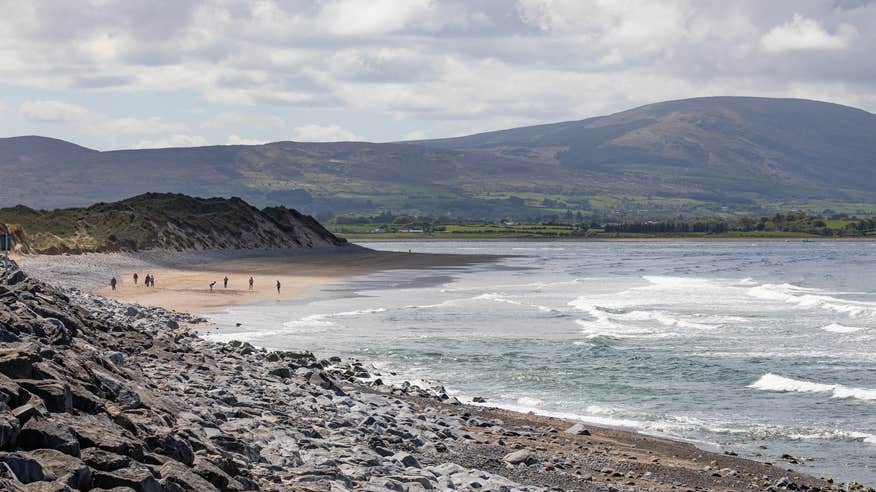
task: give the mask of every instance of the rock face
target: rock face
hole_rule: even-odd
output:
[[[209,491],[214,490],[439,490],[453,488],[464,490],[543,490],[518,484],[497,475],[442,462],[441,457],[464,435],[465,421],[460,417],[420,411],[415,403],[397,398],[393,394],[450,400],[442,389],[419,388],[410,384],[362,386],[352,383],[370,375],[358,364],[318,359],[308,352],[265,352],[245,343],[211,344],[195,336],[189,327],[196,320],[184,314],[124,304],[71,290],[63,292],[22,274],[11,285],[0,288],[0,490],[22,491],[43,490]]]

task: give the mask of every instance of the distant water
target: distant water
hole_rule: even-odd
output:
[[[462,399],[484,396],[490,405],[560,416],[690,440],[707,449],[721,448],[790,468],[779,457],[784,453],[814,459],[794,468],[809,474],[876,485],[876,242],[676,243],[464,242],[398,243],[363,244],[374,249],[445,253],[491,253],[521,255],[495,263],[470,267],[380,273],[326,288],[316,300],[235,307],[213,318],[220,327],[216,339],[240,339],[271,348],[310,349],[321,355],[357,356],[408,379],[437,379]]]

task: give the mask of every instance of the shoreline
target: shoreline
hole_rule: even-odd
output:
[[[60,286],[71,286],[120,301],[196,314],[216,312],[233,305],[287,301],[304,298],[320,287],[357,276],[398,269],[421,269],[461,267],[499,260],[502,256],[469,254],[441,254],[376,251],[357,246],[341,248],[326,248],[310,251],[247,251],[187,253],[96,253],[74,256],[31,255],[18,258],[23,268]],[[142,284],[147,272],[156,278],[155,287],[147,288]],[[119,281],[115,291],[108,284],[113,276]],[[135,286],[132,278],[134,271],[141,277]],[[252,291],[247,284],[251,275],[255,281]],[[228,289],[222,284],[225,277],[229,278]],[[275,287],[277,280],[282,285],[279,293]],[[211,292],[210,282],[216,282]]]
[[[568,242],[617,242],[621,243],[632,242],[694,242],[709,243],[732,242],[789,242],[794,243],[821,242],[876,242],[876,237],[872,236],[864,237],[825,237],[809,236],[787,237],[651,237],[603,238],[575,238],[527,237],[420,237],[413,236],[409,237],[388,238],[360,236],[350,236],[351,241],[358,243],[422,242],[426,243],[431,242],[557,242],[561,243]]]
[[[784,471],[772,465],[707,451],[681,439],[648,435],[640,432],[601,425],[583,424],[584,434],[571,434],[563,431],[576,424],[573,420],[503,409],[480,404],[446,404],[431,396],[425,398],[398,386],[372,385],[361,390],[385,393],[414,403],[423,409],[455,415],[476,415],[475,422],[466,427],[467,435],[458,449],[449,452],[468,466],[507,476],[522,483],[537,485],[587,490],[600,483],[627,486],[654,486],[654,490],[705,487],[728,487],[726,480],[736,483],[726,490],[737,490],[742,473],[751,476],[748,487],[767,487],[782,482],[808,484],[829,487],[829,483],[796,472]],[[485,255],[441,255],[377,252],[357,252],[353,264],[347,264],[345,254],[319,258],[300,256],[294,262],[288,257],[260,258],[241,258],[180,268],[160,270],[159,281],[172,281],[179,275],[194,283],[222,271],[241,272],[247,269],[270,270],[275,274],[277,267],[296,268],[297,279],[310,279],[309,283],[279,299],[300,299],[311,290],[326,284],[359,275],[394,269],[462,266],[498,259]],[[136,292],[120,291],[116,299],[123,302],[152,301],[165,308],[179,304],[170,301],[181,292],[206,294],[195,289],[167,289],[162,298]],[[520,446],[538,457],[540,465],[510,466],[504,458]],[[236,294],[219,296],[222,302],[215,304],[187,303],[183,305],[217,309],[234,304],[264,301]],[[503,431],[496,430],[494,425],[481,425],[478,420],[512,422],[514,427],[502,424]],[[332,275],[317,275],[330,265],[344,269]],[[591,463],[595,452],[603,457],[597,458],[600,468],[569,463]],[[423,456],[420,462],[429,463],[435,457]],[[544,453],[554,453],[553,457],[541,462]],[[94,291],[104,297],[107,288]],[[532,466],[540,470],[533,477]],[[679,470],[685,478],[677,481]],[[659,475],[667,476],[665,484]]]

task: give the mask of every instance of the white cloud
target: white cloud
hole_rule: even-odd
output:
[[[201,128],[218,129],[239,128],[244,127],[261,130],[270,129],[279,129],[287,127],[285,121],[280,117],[268,115],[255,115],[243,114],[236,112],[224,112],[208,118],[201,123]]]
[[[244,138],[239,136],[235,134],[233,134],[228,137],[227,144],[230,145],[261,145],[267,143],[267,142],[263,140],[255,139]]]
[[[429,19],[430,11],[430,0],[407,0],[400,2],[396,0],[336,0],[327,3],[320,14],[320,21],[330,32],[340,35],[357,35],[386,33],[400,30],[419,20]]]
[[[729,2],[722,0],[513,0],[326,0],[178,2],[176,9],[157,9],[147,3],[103,0],[85,9],[72,3],[35,0],[7,3],[0,24],[0,78],[9,110],[0,123],[6,131],[48,131],[62,138],[88,137],[95,148],[189,136],[220,144],[234,136],[241,141],[279,140],[290,135],[302,140],[399,139],[409,132],[436,137],[513,125],[568,120],[612,112],[658,100],[707,95],[752,95],[820,98],[876,110],[876,66],[870,62],[876,41],[876,1],[789,0]],[[65,101],[96,101],[107,115]],[[310,127],[312,121],[332,121],[334,125]],[[362,128],[366,135],[356,135],[345,128]]]
[[[144,139],[131,147],[135,148],[206,145],[208,141],[204,137],[191,135],[187,124],[169,121],[157,116],[139,118],[129,117],[115,117],[90,110],[82,106],[56,100],[27,101],[20,105],[18,113],[23,119],[33,124],[44,124],[67,129],[75,134],[80,134],[104,139],[106,143],[115,146],[120,137],[129,137],[158,136],[153,139]]]
[[[48,123],[60,123],[81,122],[90,118],[90,112],[84,107],[60,101],[52,100],[27,101],[21,105],[19,111],[20,115],[26,119],[33,122]]]
[[[293,134],[290,140],[297,141],[322,142],[357,141],[362,139],[355,134],[336,125],[328,125],[324,126],[312,124],[299,126],[293,129]]]
[[[764,50],[768,52],[802,51],[809,50],[835,50],[847,48],[849,39],[857,34],[857,30],[852,26],[845,24],[841,26],[837,34],[830,34],[815,20],[807,18],[799,14],[794,14],[792,19],[784,24],[775,27],[761,37],[761,44]]]
[[[206,138],[196,135],[180,134],[176,134],[152,140],[143,140],[129,147],[135,149],[156,148],[189,147],[204,146],[209,144]]]

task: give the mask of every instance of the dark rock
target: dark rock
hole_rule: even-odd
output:
[[[127,384],[112,376],[102,371],[94,370],[92,374],[102,387],[110,394],[112,399],[119,408],[125,410],[137,408],[141,406],[141,400],[139,394]]]
[[[243,490],[243,487],[238,483],[228,474],[221,469],[210,462],[200,457],[196,457],[192,471],[209,482],[214,486],[222,490]]]
[[[8,410],[8,407],[4,408],[5,404],[0,403],[0,449],[6,449],[14,445],[20,432],[20,422],[16,415]]]
[[[402,452],[394,454],[393,459],[404,465],[402,466],[409,467],[420,468],[420,464],[415,457],[408,453]]]
[[[29,450],[44,448],[54,449],[73,456],[79,456],[80,450],[80,445],[72,429],[68,426],[54,421],[49,417],[34,417],[27,421],[19,433],[18,444],[22,449]]]
[[[124,428],[117,425],[106,415],[79,415],[74,417],[63,414],[56,414],[56,418],[65,422],[72,428],[81,444],[81,448],[97,448],[114,453],[129,456],[139,460],[143,455],[143,446],[141,442],[129,434]]]
[[[88,448],[81,451],[81,459],[90,467],[96,470],[105,471],[113,471],[127,467],[131,464],[132,458],[96,448]]]
[[[73,409],[73,402],[72,395],[69,384],[63,383],[59,381],[43,380],[33,380],[21,379],[16,381],[22,388],[40,397],[43,401],[47,409],[51,412],[65,412],[70,413]]]
[[[92,473],[90,468],[79,459],[52,449],[40,449],[26,453],[31,457],[35,459],[42,465],[43,469],[56,477],[58,481],[75,489],[87,489],[91,483]]]
[[[124,356],[121,352],[115,351],[111,351],[106,354],[106,358],[110,360],[116,366],[120,367],[124,365]]]
[[[161,481],[166,487],[170,484],[174,484],[180,487],[181,490],[194,492],[207,491],[215,491],[220,490],[211,483],[193,472],[193,470],[175,461],[169,461],[159,468],[158,472],[161,477]]]
[[[184,464],[190,466],[194,463],[194,453],[192,447],[187,441],[172,433],[166,433],[147,437],[144,441],[149,448],[154,452],[167,456]]]
[[[45,406],[42,400],[36,399],[32,402],[18,407],[12,410],[12,415],[22,424],[34,417],[47,415],[48,411]]]
[[[285,379],[291,378],[292,373],[288,366],[281,366],[270,369],[268,373],[275,376]]]
[[[130,467],[117,470],[112,472],[96,471],[93,473],[92,486],[108,489],[112,489],[116,487],[127,487],[139,492],[164,492],[164,488],[145,465],[134,464]]]
[[[257,483],[251,479],[241,475],[235,476],[235,481],[239,483],[243,488],[243,490],[252,491],[256,491],[261,490]]]
[[[33,482],[47,480],[53,480],[57,477],[51,474],[47,476],[44,472],[43,467],[37,460],[22,453],[2,453],[0,456],[0,461],[8,466],[19,482],[26,484]]]
[[[33,364],[43,359],[37,354],[35,348],[32,348],[33,351],[25,351],[13,350],[0,352],[0,372],[10,378],[15,379],[28,379],[33,377]]]
[[[75,385],[70,387],[72,398],[73,409],[93,415],[102,413],[106,411],[104,403],[100,398],[84,388]]]
[[[259,446],[248,444],[236,438],[225,435],[218,435],[210,438],[211,442],[216,446],[226,451],[240,455],[248,461],[253,462],[259,462],[261,459]]]

